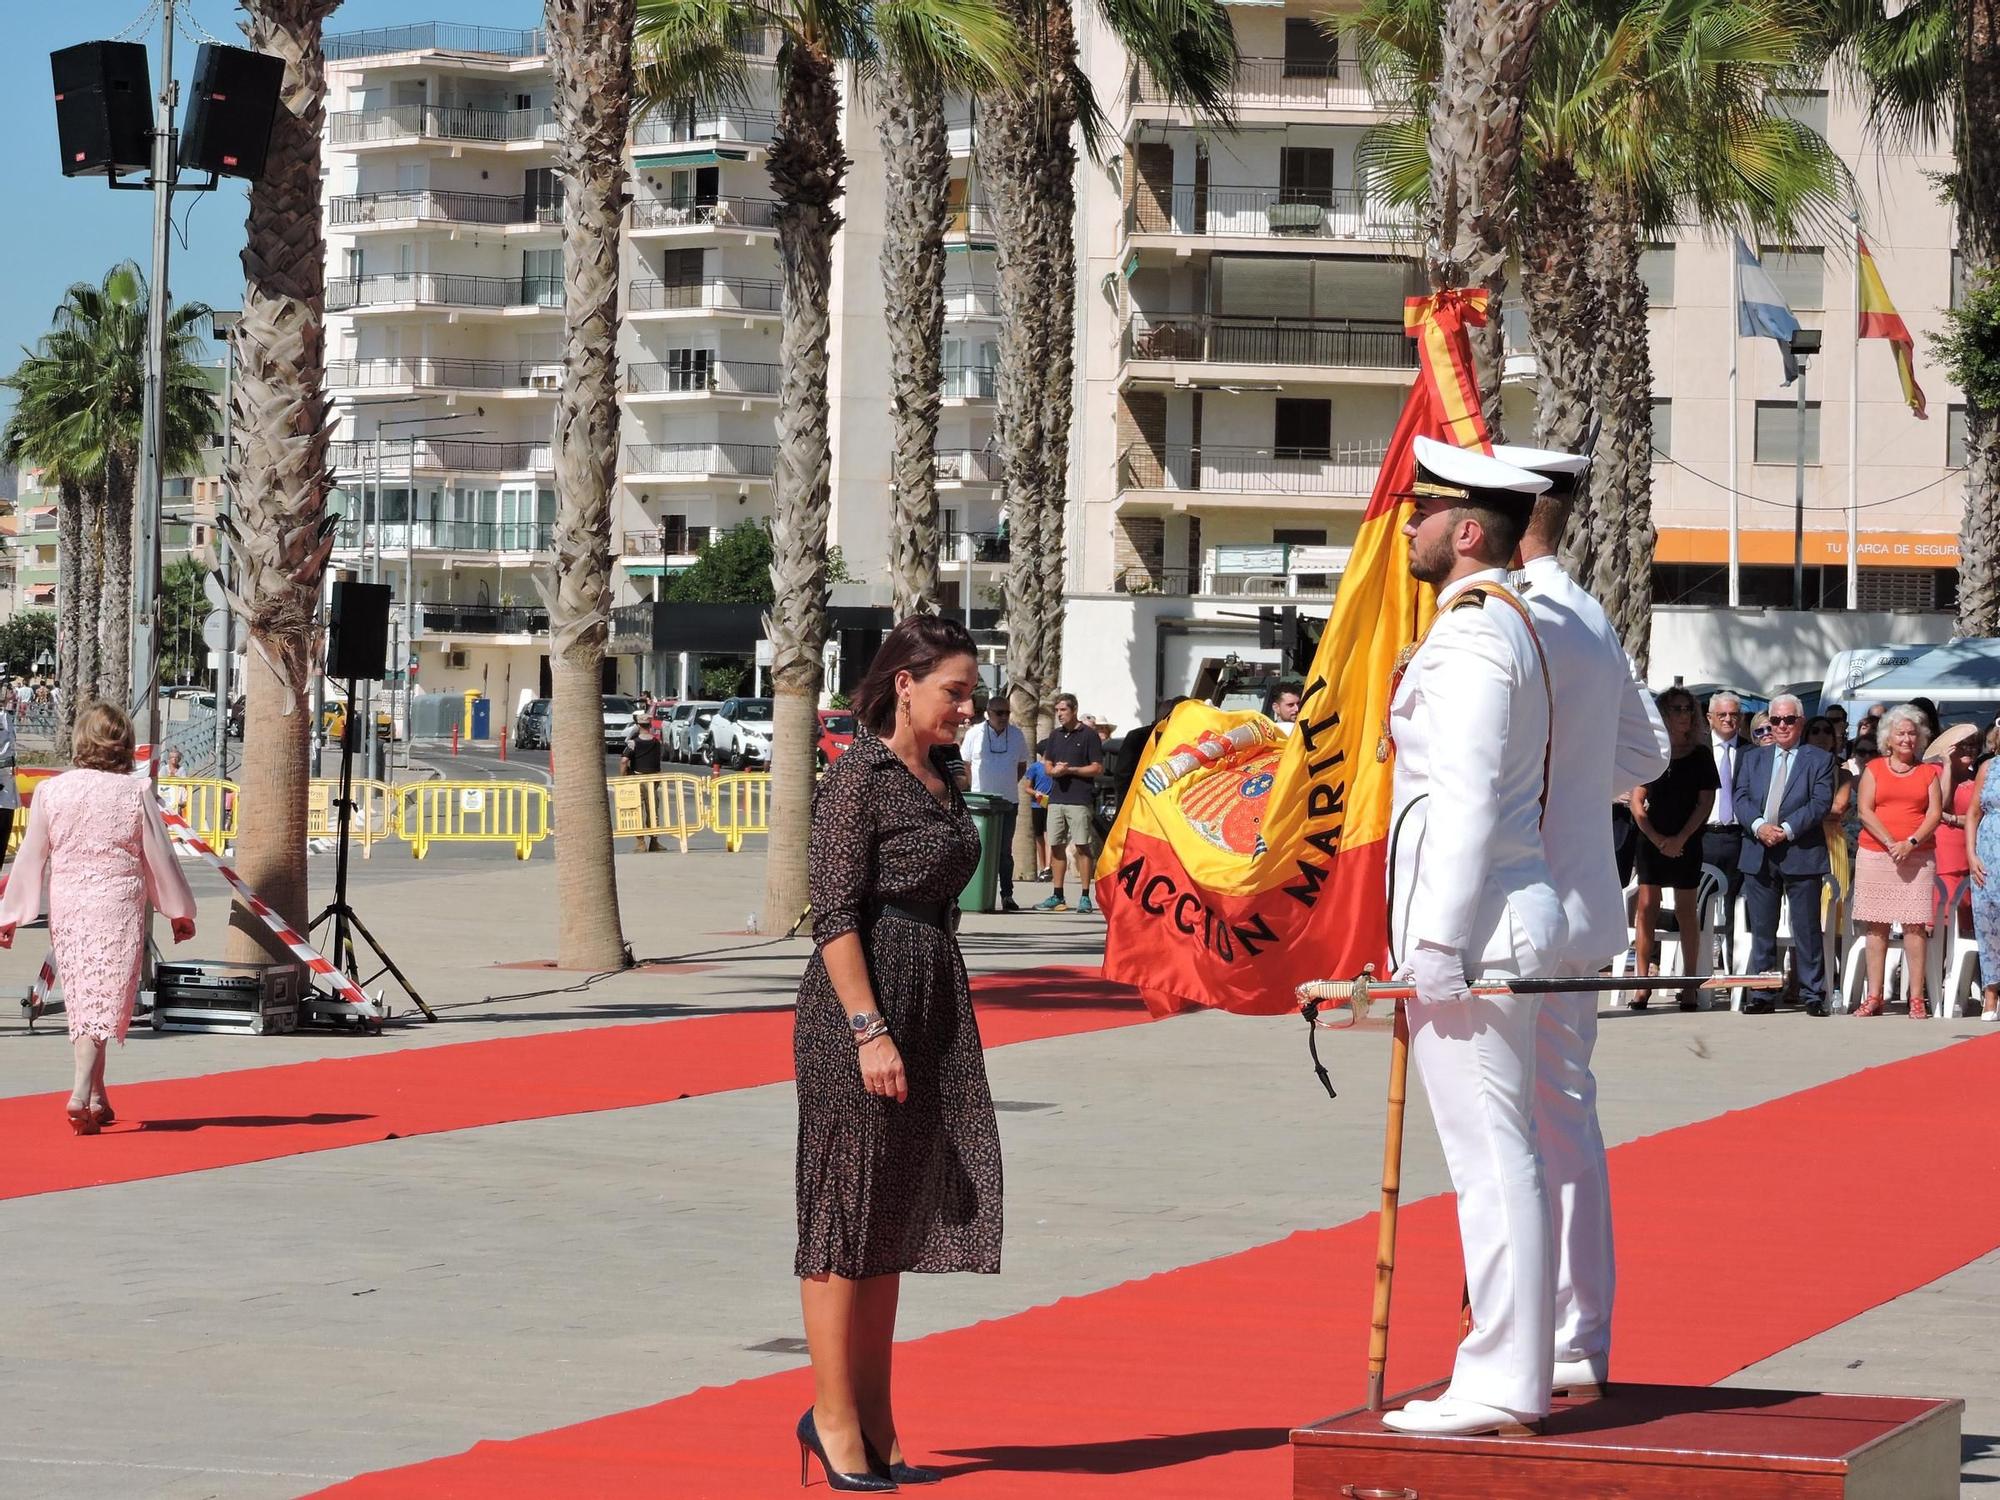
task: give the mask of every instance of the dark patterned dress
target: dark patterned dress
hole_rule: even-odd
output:
[[[964,965],[952,934],[880,907],[882,902],[954,903],[979,860],[979,838],[963,801],[946,775],[950,803],[941,803],[881,740],[863,732],[822,779],[814,797],[809,856],[815,949],[797,994],[794,1043],[798,1101],[796,1275],[859,1278],[899,1272],[998,1272],[1002,1233],[1002,1177],[997,1125]],[[907,1102],[870,1095],[864,1089],[851,1028],[823,963],[824,945],[847,932],[861,933],[875,997],[907,1070]]]

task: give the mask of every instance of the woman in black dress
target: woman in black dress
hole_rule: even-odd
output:
[[[1654,973],[1654,927],[1665,889],[1673,892],[1673,908],[1680,931],[1683,973],[1692,973],[1700,951],[1697,899],[1702,869],[1702,835],[1720,783],[1713,753],[1698,731],[1703,722],[1693,694],[1678,685],[1662,692],[1656,700],[1671,739],[1671,760],[1660,778],[1634,791],[1630,802],[1641,837],[1637,859],[1638,890],[1634,922],[1635,975]],[[1697,1009],[1697,990],[1683,989],[1678,1003],[1684,1012]],[[1647,1009],[1647,993],[1639,990],[1626,1002],[1631,1010]]]
[[[956,901],[980,857],[979,836],[946,767],[960,728],[971,720],[977,675],[974,643],[961,623],[916,614],[888,634],[856,694],[857,739],[821,780],[813,805],[808,869],[816,948],[796,998],[795,1060],[799,1113],[797,1165],[798,1274],[816,1401],[798,1422],[803,1480],[812,1453],[835,1490],[883,1490],[936,1480],[938,1473],[904,1464],[892,1412],[890,1374],[900,1272],[998,1272],[1001,1240],[1001,1168],[997,1126],[963,962],[955,940]]]

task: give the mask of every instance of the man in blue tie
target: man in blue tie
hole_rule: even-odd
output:
[[[1730,952],[1736,904],[1742,885],[1742,862],[1745,834],[1738,822],[1734,804],[1734,786],[1742,761],[1754,746],[1743,730],[1742,704],[1736,694],[1724,690],[1711,695],[1705,708],[1720,785],[1703,836],[1703,862],[1717,869],[1725,877],[1718,923],[1722,951],[1717,957],[1719,968],[1734,969],[1734,955]]]
[[[1745,831],[1742,854],[1743,898],[1752,941],[1748,967],[1755,973],[1778,970],[1777,933],[1781,901],[1789,910],[1801,1000],[1810,1016],[1828,1014],[1821,929],[1821,886],[1830,866],[1823,825],[1834,796],[1835,762],[1827,751],[1803,743],[1804,713],[1798,698],[1780,694],[1770,705],[1771,745],[1755,747],[1737,761],[1732,793],[1737,821]],[[1744,1013],[1767,1013],[1774,1008],[1770,999],[1759,996],[1744,999]]]

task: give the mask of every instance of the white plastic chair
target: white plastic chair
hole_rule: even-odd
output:
[[[1715,867],[1704,865],[1695,893],[1699,940],[1691,967],[1682,948],[1678,911],[1674,910],[1670,901],[1662,906],[1654,924],[1654,946],[1657,970],[1663,974],[1685,972],[1704,977],[1714,972],[1712,960],[1723,876]],[[1637,881],[1626,889],[1628,928],[1628,948],[1614,959],[1611,971],[1613,981],[1631,976],[1635,955],[1632,943],[1636,938],[1636,901]],[[1740,1005],[1740,991],[1731,996]]]
[[[1934,1017],[1943,1020],[1956,1019],[1966,998],[1978,994],[1978,951],[1976,937],[1959,931],[1958,913],[1962,903],[1970,899],[1970,874],[1950,878],[1937,877],[1932,938],[1927,957],[1927,991],[1934,999]]]

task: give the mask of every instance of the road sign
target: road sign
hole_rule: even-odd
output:
[[[219,655],[226,649],[227,642],[225,634],[228,629],[228,616],[225,608],[217,607],[205,618],[202,629],[202,639],[209,650]]]
[[[213,610],[221,610],[227,608],[227,601],[216,573],[211,571],[204,575],[203,588],[204,594]]]

